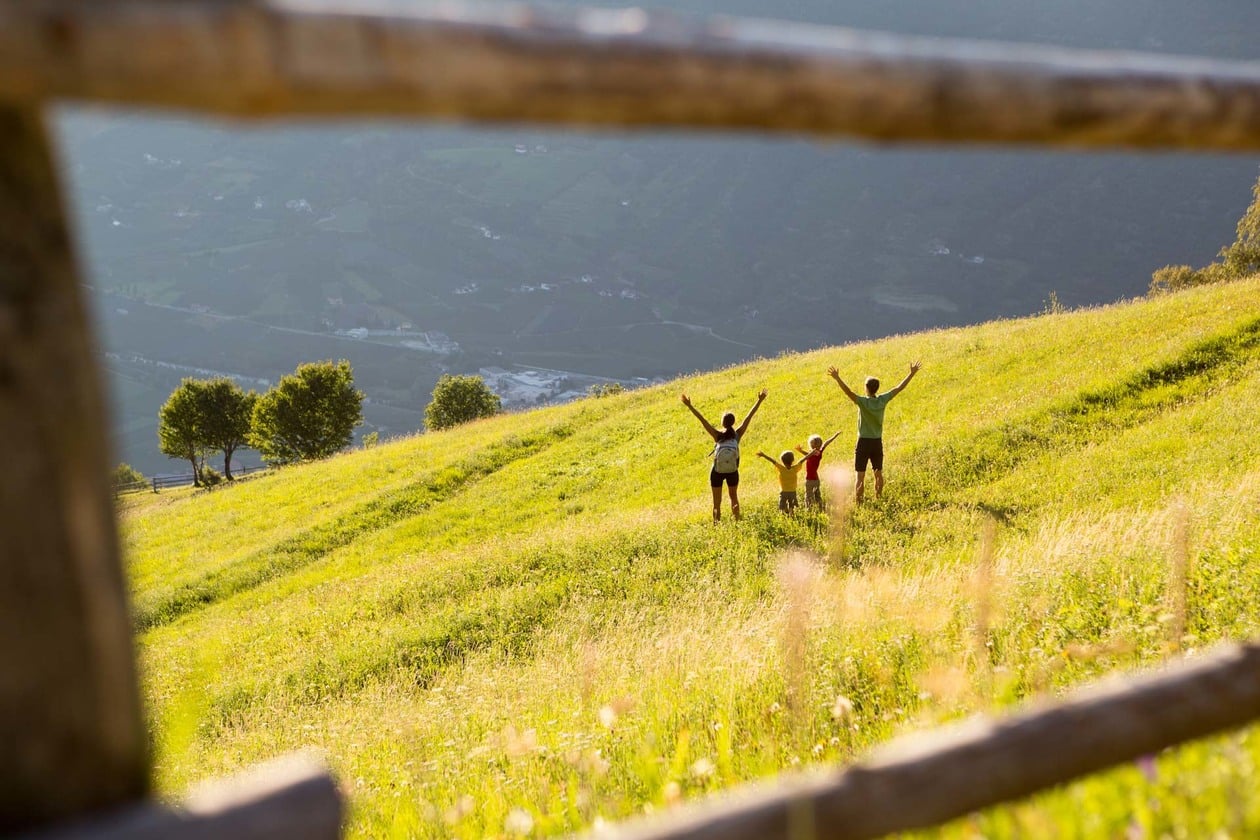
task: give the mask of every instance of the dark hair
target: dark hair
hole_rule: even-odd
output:
[[[874,395],[879,390],[880,382],[877,378],[871,377],[867,377],[865,381],[865,386],[868,394]]]
[[[794,453],[790,450],[785,450],[780,457],[781,462],[786,466],[789,467],[793,464],[795,457]]]
[[[729,430],[734,428],[736,419],[735,413],[727,412],[722,415],[722,423],[723,427]]]

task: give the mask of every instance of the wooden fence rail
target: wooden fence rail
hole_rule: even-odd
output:
[[[1260,65],[910,38],[790,24],[719,19],[696,23],[630,10],[541,11],[520,6],[425,5],[381,0],[0,0],[0,434],[24,445],[10,448],[0,478],[0,742],[0,832],[36,829],[121,808],[138,808],[74,836],[115,837],[187,828],[183,836],[325,836],[341,819],[337,789],[323,771],[300,772],[286,783],[219,801],[223,811],[210,815],[145,806],[149,765],[105,453],[101,388],[43,110],[55,98],[184,110],[244,118],[384,116],[534,122],[578,126],[747,130],[902,141],[1215,150],[1260,150]],[[1260,712],[1256,648],[1249,647],[1141,683],[1135,691],[1089,695],[1037,716],[1020,717],[909,757],[885,758],[846,773],[786,781],[723,805],[703,805],[657,827],[630,827],[630,837],[862,837],[931,823],[1150,751],[1251,720]]]
[[[283,757],[254,768],[240,776],[208,783],[193,791],[178,807],[147,803],[122,808],[99,817],[26,836],[18,840],[223,840],[289,840],[337,840],[344,816],[338,791],[318,759],[299,754]]]
[[[31,103],[58,98],[177,108],[241,117],[416,116],[594,126],[741,129],[901,141],[1032,143],[1072,146],[1260,150],[1260,64],[904,37],[801,24],[730,19],[691,22],[638,10],[541,10],[521,6],[352,0],[0,0],[0,99]]]
[[[155,476],[143,483],[147,487],[151,487],[153,492],[156,493],[163,489],[189,486],[195,484],[195,475],[191,472],[178,474]],[[266,466],[236,468],[233,472],[233,477],[240,477],[268,470]]]
[[[1188,741],[1244,725],[1260,717],[1260,645],[1230,648],[1199,660],[1190,660],[1163,673],[1128,680],[1117,678],[1083,690],[1061,704],[1002,720],[976,722],[928,736],[915,736],[889,746],[868,763],[848,770],[782,780],[692,808],[660,821],[626,827],[614,836],[627,840],[793,840],[823,836],[837,840],[857,840],[931,826]]]

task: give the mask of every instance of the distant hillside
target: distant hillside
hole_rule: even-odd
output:
[[[521,366],[562,372],[531,398],[553,399],[570,390],[563,371],[622,379],[665,377],[794,349],[1036,312],[1053,290],[1069,306],[1108,302],[1143,291],[1152,270],[1167,263],[1205,263],[1228,240],[1255,178],[1255,159],[971,151],[890,151],[780,139],[598,134],[371,125],[253,129],[91,112],[68,113],[61,121],[66,160],[105,338],[118,384],[122,455],[153,470],[167,463],[156,454],[155,415],[164,393],[152,384],[152,361],[273,380],[293,367],[293,358],[351,358],[361,386],[380,409],[368,421],[388,434],[420,428],[420,413],[439,374]],[[1248,2],[1219,2],[1209,9],[1157,2],[888,2],[722,3],[677,0],[678,13],[772,16],[906,32],[1243,57],[1253,56],[1260,9]],[[344,334],[359,329],[425,334],[385,337],[388,347],[345,340]],[[431,353],[430,336],[453,352]]]
[[[123,501],[123,532],[161,790],[175,793],[191,782],[303,746],[324,750],[353,798],[352,836],[544,836],[585,829],[800,765],[847,764],[892,735],[1062,690],[1108,671],[1129,669],[1260,631],[1260,278],[1135,303],[909,335],[749,363],[613,397],[590,399],[412,437],[208,491],[142,494]],[[1260,753],[1260,730],[1162,754],[1147,769],[1123,768],[1016,806],[974,816],[946,837],[1125,836],[1135,824],[1148,836],[1253,836],[1260,828],[1251,800]],[[823,519],[781,517],[772,470],[752,454],[780,451],[814,433],[842,432],[824,460],[832,500],[843,499],[855,412],[824,372],[833,363],[854,382],[869,372],[893,384],[916,358],[924,370],[888,408],[888,498]],[[709,525],[708,439],[677,399],[684,389],[707,415],[746,409],[761,386],[770,392],[743,445],[744,522]]]

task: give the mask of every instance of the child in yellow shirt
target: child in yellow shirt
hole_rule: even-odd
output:
[[[785,451],[780,455],[781,464],[762,451],[758,451],[757,455],[771,463],[777,470],[781,490],[779,504],[779,510],[787,514],[793,514],[798,507],[797,488],[797,480],[799,472],[806,462],[802,460],[794,464],[795,456],[791,451]]]

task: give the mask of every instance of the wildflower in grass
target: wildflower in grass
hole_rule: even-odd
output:
[[[662,788],[662,798],[666,804],[673,805],[680,801],[682,797],[682,793],[680,785],[675,781],[670,781]]]
[[[787,613],[781,641],[789,702],[794,712],[804,711],[801,701],[808,695],[808,651],[807,647],[810,618],[811,591],[819,577],[818,569],[812,558],[803,552],[792,552],[783,557],[779,564],[777,576],[787,603]]]
[[[700,782],[706,781],[712,777],[716,771],[716,767],[713,761],[706,757],[703,757],[694,762],[690,768],[690,774],[693,780]]]
[[[537,731],[531,728],[519,733],[514,726],[510,725],[504,729],[503,737],[505,752],[510,757],[519,757],[535,752],[538,748]]]
[[[505,818],[504,829],[508,834],[524,836],[531,834],[534,828],[534,819],[528,812],[521,808],[513,808]]]
[[[843,721],[849,718],[853,713],[853,702],[843,695],[838,695],[833,704],[831,710],[831,715],[834,721]]]
[[[598,718],[600,725],[607,729],[612,729],[616,723],[618,717],[617,713],[613,707],[609,705],[603,705],[598,712]]]
[[[459,822],[472,812],[475,807],[475,801],[471,795],[465,794],[450,808],[444,813],[444,818],[447,823],[453,825]]]

